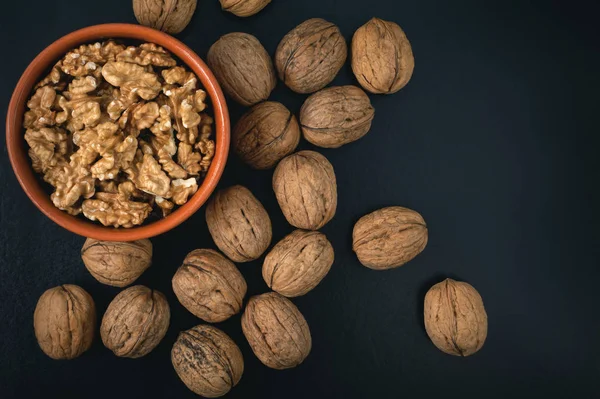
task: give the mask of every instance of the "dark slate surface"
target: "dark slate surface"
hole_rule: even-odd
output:
[[[275,371],[264,367],[253,355],[241,332],[239,315],[218,325],[238,343],[245,357],[245,374],[229,398],[369,398],[430,397],[497,398],[514,397],[581,398],[597,396],[600,353],[597,282],[600,275],[598,264],[598,141],[597,94],[600,90],[597,12],[592,2],[506,1],[276,0],[258,16],[243,20],[220,11],[217,0],[201,0],[190,27],[178,37],[203,56],[220,35],[236,30],[255,34],[272,54],[283,34],[309,17],[323,17],[338,24],[347,39],[373,15],[392,20],[404,27],[416,54],[416,71],[410,84],[395,96],[371,96],[377,114],[371,131],[363,140],[336,150],[320,150],[334,164],[339,184],[339,206],[336,218],[323,229],[336,249],[336,262],[329,275],[312,293],[294,300],[310,324],[315,346],[306,362],[295,370]],[[49,222],[25,197],[12,173],[3,141],[0,169],[0,398],[81,398],[194,397],[178,379],[170,364],[169,351],[179,332],[200,322],[178,304],[170,286],[172,275],[189,250],[213,246],[201,211],[176,230],[155,239],[155,263],[138,281],[165,293],[172,307],[172,324],[166,337],[154,352],[139,360],[116,358],[97,338],[91,350],[75,361],[53,362],[38,349],[33,333],[32,315],[38,297],[46,289],[62,283],[77,283],[93,294],[100,316],[119,289],[98,284],[85,269],[78,254],[84,240]],[[80,27],[107,22],[135,22],[129,1],[31,0],[3,3],[0,25],[3,40],[0,87],[0,108],[5,110],[18,76],[37,53],[54,40]],[[448,276],[471,282],[482,294],[489,317],[489,337],[482,351],[466,360],[445,355],[432,346],[423,328],[422,302],[426,288]],[[393,203],[419,210],[429,223],[430,242],[423,254],[402,269],[377,273],[360,266],[351,250],[351,227],[362,214]],[[274,221],[274,239],[279,239],[292,230],[280,213],[270,186],[271,172],[253,172],[232,156],[220,186],[246,184],[264,204]],[[260,276],[261,260],[240,266],[253,295],[268,289]],[[305,96],[293,94],[280,83],[272,96],[297,112]],[[346,65],[334,84],[355,83],[350,68]],[[236,121],[243,109],[232,104],[232,119]],[[304,141],[299,148],[313,148]]]

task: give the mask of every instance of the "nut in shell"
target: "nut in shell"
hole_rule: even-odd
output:
[[[170,310],[165,296],[156,290],[152,290],[144,286],[138,285],[124,290],[117,295],[109,305],[103,317],[100,331],[103,344],[116,355],[121,357],[136,358],[142,357],[152,351],[160,342],[166,333],[170,322]]]
[[[177,34],[184,30],[189,23],[195,11],[197,4],[197,0],[133,0],[133,7],[136,18],[140,24],[172,34]]]
[[[239,185],[218,191],[212,198],[206,207],[206,220],[211,236],[221,251],[232,260],[236,262],[248,262],[256,259],[261,256],[268,247],[272,238],[272,228],[269,216],[263,206],[248,189]]]
[[[216,251],[205,249],[197,249],[188,254],[174,276],[172,282],[173,289],[180,303],[194,315],[208,322],[214,323],[224,321],[241,310],[247,287],[245,280],[234,264]]]
[[[278,369],[286,369],[295,367],[302,363],[311,351],[312,343],[309,327],[303,316],[294,304],[288,299],[277,293],[273,292],[251,297],[242,318],[242,326],[243,332],[253,351],[262,363],[271,368]]]
[[[282,103],[268,101],[256,105],[244,115],[235,126],[232,136],[232,146],[239,157],[246,163],[256,169],[268,169],[273,167],[284,157],[292,153],[296,148],[300,139],[300,129],[296,118]]]
[[[455,281],[451,279],[447,279],[430,288],[425,297],[424,308],[425,327],[428,335],[437,348],[446,353],[457,356],[470,356],[481,349],[487,336],[488,324],[487,316],[480,293],[468,283]]]
[[[130,242],[124,242],[102,241],[88,238],[82,247],[81,254],[84,263],[89,272],[101,283],[117,287],[124,287],[131,284],[151,265],[152,253],[152,243],[147,239]]]
[[[364,136],[370,130],[372,121],[374,117],[374,109],[367,94],[357,86],[348,86],[332,87],[324,89],[310,96],[305,102],[300,111],[300,121],[303,133],[306,140],[317,146],[328,148],[336,148],[357,140]]]
[[[334,261],[334,249],[324,234],[314,231],[296,230],[277,243],[266,257],[262,269],[263,278],[269,287],[275,291],[287,297],[294,297],[303,295],[315,288],[328,273]]]
[[[333,80],[346,61],[347,55],[347,45],[339,29],[335,24],[319,18],[313,18],[302,23],[284,36],[276,51],[275,62],[279,77],[291,90],[300,93],[312,93],[323,88]]]
[[[36,338],[40,347],[45,354],[54,359],[74,359],[90,348],[93,340],[96,323],[96,313],[94,301],[86,291],[79,286],[67,284],[49,289],[39,298],[34,314],[34,329]]]
[[[352,69],[360,85],[366,90],[375,94],[391,94],[400,90],[408,83],[412,76],[414,68],[414,58],[411,46],[403,30],[396,23],[373,18],[355,32],[352,42]]]
[[[273,177],[273,188],[279,204],[284,215],[289,223],[297,228],[309,230],[318,230],[334,217],[337,207],[337,186],[335,174],[331,163],[322,155],[313,151],[301,151],[284,158],[276,167]]]
[[[268,53],[256,37],[245,33],[234,32],[224,35],[210,47],[207,57],[207,62],[225,92],[237,102],[245,106],[251,106],[267,99],[276,85],[276,77],[272,61]]]
[[[428,243],[428,232],[426,224],[422,216],[417,212],[404,207],[394,206],[380,209],[362,217],[354,226],[353,235],[353,249],[359,260],[364,266],[377,270],[383,270],[398,267],[403,265],[421,253]]]
[[[248,17],[256,14],[268,5],[272,0],[220,0],[221,5],[223,10],[230,12],[239,17]]]
[[[174,369],[179,377],[189,389],[199,395],[210,398],[219,397],[224,395],[239,382],[244,370],[244,363],[241,351],[229,336],[217,328],[207,325],[199,325],[191,329],[180,333],[171,351],[171,358]]]

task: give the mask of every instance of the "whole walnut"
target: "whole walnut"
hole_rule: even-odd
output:
[[[132,283],[151,265],[152,253],[152,243],[147,239],[129,242],[122,242],[102,241],[88,238],[82,247],[81,254],[84,263],[89,272],[101,283],[117,287],[124,287]]]
[[[334,250],[324,234],[314,231],[295,230],[275,245],[265,259],[262,270],[263,279],[271,289],[287,297],[294,297],[303,295],[315,288],[328,273],[334,261]]]
[[[220,0],[221,5],[223,10],[230,12],[239,17],[248,17],[256,14],[268,5],[272,0]]]
[[[352,42],[352,69],[360,85],[366,90],[375,94],[392,94],[403,88],[410,81],[414,68],[414,57],[410,43],[402,29],[395,23],[373,18],[355,32]]]
[[[208,64],[225,92],[237,102],[245,106],[250,106],[268,99],[276,84],[276,77],[271,58],[257,38],[249,34],[236,32],[224,35],[210,47],[207,57]]]
[[[347,56],[347,45],[339,29],[335,24],[319,18],[314,18],[301,23],[284,37],[278,46],[275,56],[275,63],[280,79],[292,90],[299,93],[311,93],[321,89],[331,82],[345,63]]]
[[[437,348],[446,353],[458,356],[469,356],[481,349],[486,339],[488,327],[487,315],[480,294],[468,283],[455,281],[451,279],[447,279],[435,285],[426,293],[424,304],[424,311],[425,327],[428,335]]]
[[[240,380],[244,370],[244,362],[242,354],[239,348],[229,336],[217,328],[207,325],[200,325],[180,333],[171,351],[171,360],[177,375],[191,391],[201,396],[211,398],[223,396],[231,390]]]
[[[103,317],[100,330],[103,344],[116,355],[121,357],[136,358],[142,357],[152,351],[160,342],[166,333],[170,322],[170,310],[165,296],[161,293],[141,285],[137,285],[124,290],[117,295],[109,305]]]
[[[197,249],[188,254],[172,279],[172,287],[180,303],[194,315],[208,322],[214,323],[224,321],[241,310],[247,287],[245,280],[234,264],[217,252],[209,249]]]
[[[327,148],[336,148],[357,140],[364,136],[370,129],[374,114],[374,109],[367,94],[357,86],[350,86],[332,87],[324,89],[310,96],[303,105],[300,112],[300,122],[305,139],[315,145]]]
[[[256,169],[268,169],[273,167],[284,157],[292,153],[298,145],[300,138],[300,128],[294,115],[281,103],[267,101],[254,106],[241,118],[234,128],[232,136],[232,145],[238,156],[246,163]]]
[[[380,209],[360,218],[353,228],[353,249],[359,260],[363,265],[376,270],[384,270],[402,266],[423,251],[427,244],[428,238],[428,232],[425,221],[419,213],[403,207],[394,206]]]
[[[242,330],[253,351],[262,363],[271,368],[278,369],[286,369],[295,367],[303,362],[310,352],[312,343],[309,327],[303,316],[294,304],[288,299],[275,292],[271,292],[262,295],[251,297],[242,317]]]
[[[206,209],[206,220],[208,228],[215,243],[223,253],[235,262],[246,262],[254,260],[261,256],[270,244],[272,236],[272,229],[270,217],[262,205],[247,188],[237,185],[218,191],[209,202]]]
[[[136,18],[140,24],[172,34],[177,34],[184,30],[189,23],[195,11],[197,4],[197,0],[133,0],[133,7]]]
[[[324,156],[314,151],[300,151],[283,159],[276,168],[273,177],[273,188],[282,211],[288,222],[295,227],[308,230],[318,230],[331,220],[335,214],[337,206],[337,187],[335,174],[332,166]]]
[[[79,356],[90,348],[93,340],[96,323],[96,312],[93,298],[82,288],[75,285],[66,284],[46,290],[39,299],[34,314],[34,329],[36,338],[40,347],[45,354],[54,359],[72,359]]]

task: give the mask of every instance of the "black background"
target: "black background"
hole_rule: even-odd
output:
[[[370,96],[377,112],[371,132],[358,142],[333,150],[320,150],[334,164],[339,188],[339,205],[335,219],[322,229],[336,249],[336,261],[329,275],[314,291],[294,301],[310,324],[314,348],[305,362],[296,369],[277,371],[266,368],[255,358],[241,332],[239,314],[219,326],[238,343],[245,357],[245,375],[228,397],[316,398],[485,397],[597,397],[600,353],[599,272],[598,149],[598,104],[600,60],[598,14],[590,2],[523,1],[275,0],[260,15],[244,20],[221,11],[216,0],[201,0],[191,25],[178,37],[204,58],[210,45],[226,32],[241,31],[256,35],[272,55],[282,35],[307,18],[322,17],[338,24],[348,41],[358,27],[375,15],[401,24],[412,44],[416,60],[415,74],[408,86],[393,96]],[[39,350],[33,334],[32,317],[38,297],[48,288],[65,283],[79,284],[94,296],[100,317],[119,289],[101,285],[85,270],[78,253],[84,240],[54,225],[31,204],[14,179],[3,142],[0,162],[0,398],[59,397],[98,398],[195,397],[178,379],[170,363],[170,349],[178,333],[201,322],[179,305],[171,289],[171,277],[188,251],[201,247],[215,247],[205,225],[203,209],[177,229],[154,239],[154,264],[137,282],[165,292],[172,309],[171,327],[161,344],[148,356],[135,360],[117,358],[96,339],[90,351],[74,361],[52,361]],[[66,33],[90,25],[109,22],[135,22],[129,0],[30,0],[3,2],[1,13],[0,106],[4,111],[21,72],[43,48]],[[467,281],[480,291],[489,317],[489,334],[483,350],[468,359],[449,356],[436,349],[423,330],[422,301],[427,288],[446,277]],[[386,205],[402,205],[421,211],[429,225],[430,243],[424,252],[405,267],[383,273],[361,267],[351,250],[351,230],[358,217]],[[274,242],[292,230],[280,212],[270,185],[272,171],[253,172],[232,155],[219,187],[240,184],[248,186],[268,209],[274,224]],[[266,292],[258,261],[238,266],[248,281],[250,295]],[[279,83],[272,97],[297,112],[304,99]],[[333,84],[356,83],[347,64]],[[243,109],[230,102],[233,123]],[[314,148],[304,141],[299,148]]]

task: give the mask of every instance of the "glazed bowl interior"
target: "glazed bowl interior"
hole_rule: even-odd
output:
[[[13,169],[20,184],[27,195],[38,208],[53,221],[70,231],[79,235],[104,240],[129,241],[156,236],[172,229],[190,217],[205,203],[215,188],[222,174],[227,160],[230,136],[230,125],[227,107],[223,94],[214,76],[206,65],[192,50],[176,39],[162,32],[141,26],[126,24],[104,24],[85,28],[66,35],[49,46],[34,59],[25,71],[18,82],[8,107],[6,123],[6,136],[8,153]],[[206,176],[201,182],[197,192],[183,205],[166,217],[139,227],[123,228],[106,227],[81,217],[72,216],[54,206],[47,191],[39,178],[33,170],[28,156],[22,123],[26,104],[35,84],[44,77],[53,65],[69,51],[83,44],[107,39],[143,41],[154,43],[166,49],[197,75],[202,87],[208,94],[215,122],[215,154]]]

